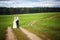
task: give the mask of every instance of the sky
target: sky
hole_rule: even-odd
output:
[[[15,7],[13,8],[18,7],[60,7],[60,0],[0,0],[0,7]]]

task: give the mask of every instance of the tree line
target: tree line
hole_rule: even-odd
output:
[[[53,8],[55,7],[51,8],[47,7],[42,8],[44,7],[39,7],[27,8],[12,8],[0,7],[0,14],[19,14],[30,13],[34,13],[47,12],[60,12],[60,8]]]

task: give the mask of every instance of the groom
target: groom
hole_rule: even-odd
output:
[[[16,23],[18,29],[19,27],[19,20],[16,20]]]
[[[17,15],[16,17],[16,23],[18,29],[19,27],[19,20]]]

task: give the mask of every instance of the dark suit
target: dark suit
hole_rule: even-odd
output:
[[[18,29],[19,27],[19,20],[16,21],[17,27]]]

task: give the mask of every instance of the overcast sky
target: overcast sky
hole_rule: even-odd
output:
[[[0,0],[0,7],[60,7],[60,0]]]

